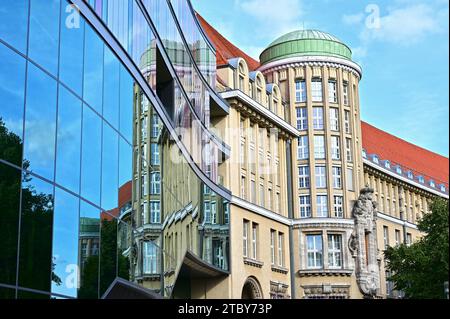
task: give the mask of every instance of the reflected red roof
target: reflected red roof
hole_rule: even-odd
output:
[[[205,20],[197,13],[197,17],[200,23],[206,34],[215,47],[216,49],[216,53],[217,67],[227,65],[229,59],[235,58],[239,57],[245,59],[251,72],[255,70],[260,66],[260,63],[251,57],[234,45],[224,37]]]
[[[445,157],[420,147],[381,130],[363,121],[361,122],[362,130],[363,147],[368,154],[376,154],[380,160],[388,160],[393,163],[398,164],[413,171],[415,175],[421,175],[428,180],[433,179],[437,184],[442,183],[448,184],[449,178],[449,159]]]

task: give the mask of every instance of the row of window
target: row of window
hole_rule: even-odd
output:
[[[387,249],[390,245],[389,234],[389,230],[388,226],[383,226],[383,236],[384,248]],[[401,231],[397,229],[395,229],[395,245],[397,246],[401,244],[402,244],[401,233]],[[412,234],[410,233],[406,233],[406,244],[408,245],[412,244]]]
[[[327,188],[327,181],[326,166],[319,165],[315,167],[315,188]],[[299,188],[310,188],[310,167],[306,165],[304,166],[298,166],[299,172]],[[337,166],[332,166],[333,182],[333,188],[338,189],[342,189],[343,185],[342,184],[342,168]]]
[[[316,195],[316,217],[321,218],[325,218],[329,217],[328,195],[324,194]],[[311,195],[299,195],[299,206],[300,218],[311,218]],[[333,208],[332,217],[337,218],[344,218],[344,204],[343,196],[339,195],[333,195]]]
[[[312,102],[323,102],[323,85],[321,79],[316,78],[311,80],[311,94]],[[303,103],[307,101],[307,95],[306,80],[296,80],[295,85],[295,101],[298,103]],[[338,86],[336,81],[329,80],[328,83],[328,103],[338,103]],[[343,86],[343,105],[349,105],[349,90],[348,83],[344,81]]]
[[[306,234],[307,258],[307,269],[319,269],[324,267],[324,258],[323,235],[321,234]],[[327,234],[328,243],[327,247],[328,259],[328,268],[335,269],[339,269],[343,267],[342,240],[342,235],[338,234]]]
[[[259,224],[245,220],[243,222],[243,256],[255,260],[259,260],[259,246],[260,242],[259,237]],[[285,261],[284,244],[285,242],[284,233],[271,229],[270,232],[270,243],[271,261],[271,265],[277,265],[281,267],[285,267]]]
[[[250,180],[250,187],[249,191],[248,196],[246,191],[247,179],[245,175],[241,175],[241,198],[250,201],[255,204],[259,204],[261,206],[279,213],[281,212],[281,202],[280,197],[281,195],[279,189],[274,193],[273,189],[273,185],[270,183],[267,189],[267,199],[266,196],[266,189],[263,180],[259,185],[259,203],[257,200],[256,179],[253,174]],[[273,198],[274,194],[276,196]]]
[[[326,149],[325,136],[321,135],[315,135],[313,140],[314,150],[314,155],[315,159],[325,159],[326,155]],[[302,160],[309,159],[309,142],[308,136],[301,136],[298,138],[297,159]],[[341,141],[339,136],[331,136],[331,155],[333,160],[341,160]],[[353,162],[352,143],[350,138],[345,138],[345,154],[347,162]]]
[[[296,110],[296,114],[297,130],[304,131],[308,129],[308,109],[305,107],[297,107]],[[313,130],[324,130],[324,108],[320,106],[312,108],[313,120]],[[331,131],[340,131],[339,108],[329,108],[329,123]],[[347,134],[351,134],[351,114],[349,110],[344,110],[344,132]]]

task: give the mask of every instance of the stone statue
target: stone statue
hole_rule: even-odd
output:
[[[367,185],[366,187],[361,190],[360,195],[353,208],[353,216],[355,220],[355,229],[349,241],[348,247],[353,256],[356,260],[355,264],[356,268],[355,270],[358,284],[361,291],[366,298],[374,298],[377,294],[379,290],[379,276],[378,253],[376,234],[377,204],[373,199],[374,190]]]

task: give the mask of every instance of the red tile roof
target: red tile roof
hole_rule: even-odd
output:
[[[438,186],[441,183],[449,184],[449,159],[401,139],[377,128],[367,123],[362,121],[362,131],[363,147],[368,154],[376,154],[380,160],[389,160],[391,163],[400,165],[407,169],[412,170],[415,175],[422,175],[426,180],[433,179]]]
[[[245,59],[251,72],[256,70],[261,64],[238,48],[225,38],[215,29],[201,16],[197,12],[197,17],[200,23],[206,34],[215,47],[216,51],[217,66],[227,65],[229,59],[235,58],[239,57]]]
[[[362,131],[363,147],[368,154],[377,154],[380,160],[388,160],[394,165],[401,165],[405,169],[412,170],[415,175],[422,175],[426,180],[433,179],[437,185],[444,182],[448,187],[449,179],[449,159],[403,140],[379,129],[367,123],[362,122]],[[209,24],[197,13],[198,19],[204,29],[205,32],[216,48],[217,58],[217,66],[226,65],[228,60],[232,58],[241,57],[246,60],[251,70],[257,69],[260,64],[231,43]]]

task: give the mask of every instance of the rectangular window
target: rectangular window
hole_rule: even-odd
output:
[[[324,112],[323,107],[313,107],[313,128],[316,130],[323,130],[324,128]]]
[[[265,206],[265,192],[264,185],[262,184],[260,184],[259,191],[260,206]]]
[[[400,230],[395,230],[395,239],[396,245],[400,245],[401,243],[401,234]]]
[[[143,267],[143,273],[146,274],[157,274],[159,273],[158,266],[158,261],[157,248],[154,242],[144,242]]]
[[[275,251],[276,233],[276,231],[275,230],[271,230],[270,246],[271,250],[271,264],[274,265],[275,265],[276,262],[275,257],[276,259]]]
[[[339,218],[343,218],[343,196],[336,195],[335,197],[334,195],[334,217]]]
[[[241,195],[242,199],[246,199],[246,191],[245,193],[246,187],[246,178],[245,176],[241,176]]]
[[[347,162],[351,163],[353,161],[352,154],[352,144],[351,139],[347,138],[346,141],[346,158]]]
[[[160,202],[158,201],[150,201],[150,222],[156,224],[157,224],[161,223],[160,204]]]
[[[308,136],[300,136],[298,139],[298,144],[297,159],[299,160],[308,159],[309,157],[309,153]]]
[[[158,144],[154,143],[151,143],[151,164],[154,165],[160,165],[160,157],[159,148]]]
[[[281,214],[281,205],[280,196],[280,192],[277,192],[275,198],[275,208],[277,213],[280,214]]]
[[[240,75],[239,76],[239,90],[242,90],[240,91],[245,92],[244,81],[244,77]]]
[[[267,206],[267,209],[272,210],[272,188],[269,187],[268,190]]]
[[[315,158],[318,159],[325,159],[325,137],[321,135],[319,136],[314,136],[314,150]]]
[[[252,223],[252,258],[255,260],[257,260],[258,256],[258,245],[257,247],[258,239],[258,224],[254,223]]]
[[[240,137],[245,139],[245,132],[244,128],[245,124],[245,119],[241,119],[240,124]]]
[[[296,109],[297,117],[297,129],[300,130],[307,130],[308,128],[308,121],[307,112],[307,108],[298,108]]]
[[[153,138],[157,138],[159,134],[159,119],[158,115],[154,114],[152,116],[152,120],[151,137]]]
[[[341,156],[340,149],[340,138],[337,136],[332,136],[331,139],[331,143],[332,159],[335,160],[340,160]]]
[[[309,166],[299,166],[299,188],[309,188],[310,186],[310,173]]]
[[[311,207],[310,196],[308,195],[303,195],[299,197],[299,202],[300,218],[310,218],[311,216]]]
[[[284,265],[284,254],[283,250],[284,246],[284,234],[282,233],[278,233],[278,241],[277,245],[278,251],[278,265],[281,267],[285,266]]]
[[[343,102],[345,106],[349,105],[349,97],[348,93],[349,93],[348,87],[348,83],[345,83],[344,81],[343,88]]]
[[[316,200],[317,208],[317,217],[328,217],[328,202],[327,195],[317,195],[317,202]]]
[[[337,93],[337,83],[334,81],[329,81],[328,84],[328,99],[330,103],[337,103],[338,98]]]
[[[240,165],[243,166],[245,165],[245,143],[242,141],[241,140],[240,147]]]
[[[344,111],[344,119],[345,133],[347,134],[351,134],[351,126],[350,115],[350,111],[346,111],[348,110]]]
[[[321,79],[313,79],[311,84],[312,96],[312,101],[315,102],[322,102],[323,98],[323,94],[322,83]]]
[[[330,268],[337,269],[342,268],[342,235],[330,234],[328,236],[328,260],[329,266]]]
[[[383,226],[383,235],[384,243],[384,247],[386,250],[389,246],[389,237],[388,228],[387,226]]]
[[[256,200],[256,183],[254,179],[251,180],[250,189],[250,194],[251,202],[255,204],[257,203]]]
[[[303,80],[296,80],[295,85],[295,89],[296,101],[297,103],[301,103],[306,102],[306,82]]]
[[[248,257],[249,256],[248,251],[248,244],[249,226],[249,222],[246,220],[244,220],[243,223],[243,255],[244,257]]]
[[[342,171],[341,167],[332,166],[333,180],[333,187],[336,189],[341,189],[342,187]]]
[[[407,233],[407,244],[408,246],[412,244],[412,237],[411,233]]]
[[[326,168],[325,166],[316,166],[315,168],[315,172],[316,188],[325,188],[327,187]]]
[[[159,195],[161,192],[161,179],[160,172],[152,172],[150,175],[151,179],[150,190],[150,194],[153,195]]]
[[[145,117],[141,119],[141,136],[142,140],[145,140],[147,137],[148,123],[148,119],[146,115]]]
[[[353,169],[351,168],[347,168],[347,172],[346,179],[347,189],[350,191],[354,191],[353,173]]]
[[[308,262],[307,267],[311,269],[315,269],[323,267],[323,254],[322,235],[316,234],[314,235],[308,235],[306,236],[307,246],[307,260]]]
[[[336,108],[330,108],[330,129],[333,131],[339,131],[339,110]]]

